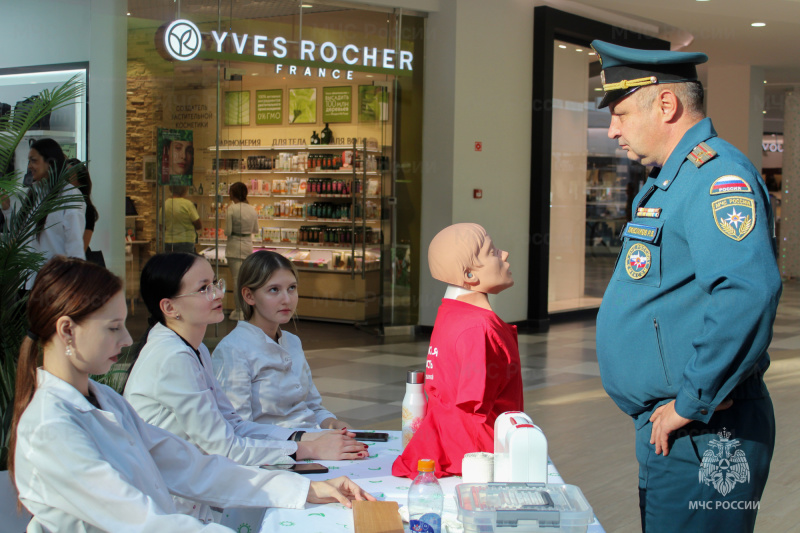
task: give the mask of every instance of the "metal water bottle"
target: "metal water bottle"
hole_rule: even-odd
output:
[[[427,402],[423,388],[424,384],[425,376],[423,371],[408,371],[407,376],[406,392],[402,402],[402,433],[403,449],[407,445],[419,427],[426,413]]]

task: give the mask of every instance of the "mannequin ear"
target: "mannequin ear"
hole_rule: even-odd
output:
[[[248,287],[242,287],[241,292],[244,300],[248,305],[255,306],[255,299],[252,290]]]
[[[473,270],[465,270],[462,277],[462,282],[464,287],[471,290],[480,283],[477,272]]]
[[[165,318],[169,317],[174,319],[180,314],[175,307],[172,300],[168,298],[163,298],[159,303],[159,307]]]

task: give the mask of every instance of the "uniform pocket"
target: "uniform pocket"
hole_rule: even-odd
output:
[[[658,354],[662,367],[664,377],[668,386],[671,386],[671,380],[669,370],[666,359],[664,350],[664,346],[662,340],[662,333],[661,328],[656,318],[653,318],[653,324],[654,326],[657,344]]]
[[[618,259],[615,278],[619,281],[655,287],[661,287],[661,238],[663,231],[663,220],[648,221],[648,226],[630,223],[626,229],[624,243]]]

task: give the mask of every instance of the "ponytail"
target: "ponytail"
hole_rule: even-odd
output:
[[[36,372],[39,365],[39,347],[37,342],[26,336],[21,345],[17,368],[13,409],[13,415],[9,440],[7,464],[10,477],[16,488],[14,473],[15,459],[15,451],[17,439],[17,428],[20,418],[32,400],[37,386],[37,379]]]

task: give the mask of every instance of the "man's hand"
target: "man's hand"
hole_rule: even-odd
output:
[[[675,412],[675,400],[672,401],[657,408],[649,419],[652,425],[650,444],[654,444],[656,448],[656,454],[662,454],[666,457],[669,453],[669,435],[692,421],[693,420],[685,418]],[[717,406],[715,412],[727,409],[733,404],[733,400],[727,399]]]
[[[349,508],[352,507],[351,500],[359,500],[376,501],[375,497],[365,491],[354,482],[345,476],[341,476],[336,478],[324,481],[311,481],[307,498],[307,501],[311,503],[331,503],[338,502]]]
[[[669,451],[669,435],[674,431],[690,423],[691,419],[685,418],[676,413],[674,405],[676,400],[672,401],[657,408],[650,418],[652,425],[650,444],[655,444],[656,450],[656,454],[662,454],[667,457]]]

